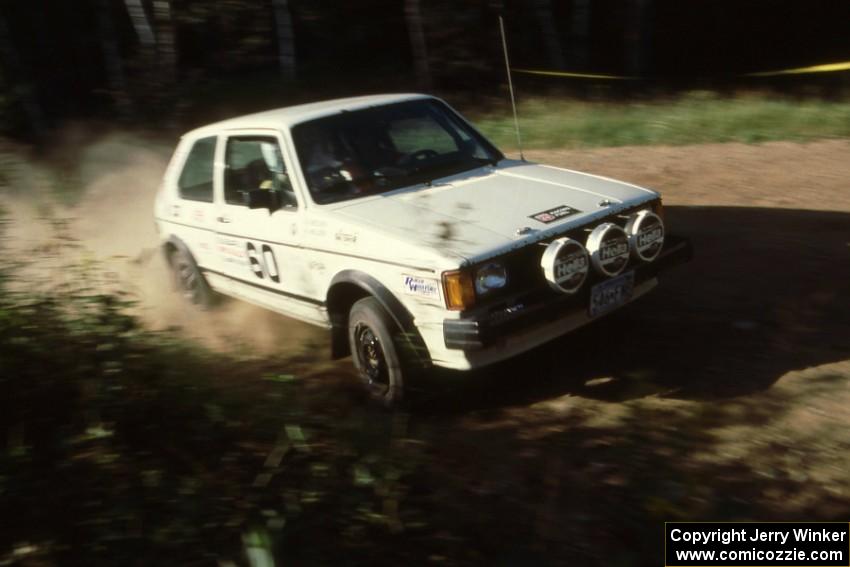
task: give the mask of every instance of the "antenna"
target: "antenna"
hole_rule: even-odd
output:
[[[512,82],[511,70],[509,60],[505,31],[503,18],[500,14],[499,21],[500,29],[505,62],[514,119],[517,142],[521,160],[525,161],[522,148],[522,144],[518,119],[517,109]]]

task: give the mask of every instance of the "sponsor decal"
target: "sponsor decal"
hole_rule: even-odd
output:
[[[654,226],[643,229],[638,233],[637,242],[638,249],[642,251],[657,243],[663,236],[663,231],[660,225]]]
[[[305,232],[310,235],[319,237],[323,237],[327,235],[327,229],[326,231],[327,222],[318,220],[312,219],[307,221]]]
[[[628,244],[625,237],[620,237],[603,242],[600,252],[600,256],[603,263],[608,263],[626,255],[628,251]]]
[[[356,243],[357,239],[357,234],[353,233],[346,233],[342,231],[338,231],[335,235],[335,240],[346,243]]]
[[[584,251],[579,251],[566,255],[561,254],[556,258],[555,267],[555,280],[560,284],[578,277],[583,277],[582,274],[586,273],[588,265],[587,256]]]
[[[545,224],[554,222],[562,218],[570,216],[582,212],[565,204],[557,207],[531,215],[528,217]]]
[[[422,297],[439,299],[440,295],[439,284],[437,280],[407,275],[403,275],[403,285],[405,293]]]
[[[230,264],[245,265],[247,258],[247,253],[244,245],[236,240],[221,237],[216,239],[215,248],[223,261]]]

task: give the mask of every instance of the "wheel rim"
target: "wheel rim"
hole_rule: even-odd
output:
[[[361,323],[355,329],[355,335],[359,361],[364,375],[369,387],[380,393],[385,393],[389,388],[389,375],[385,355],[379,339],[370,327]]]
[[[185,298],[193,303],[197,302],[199,287],[199,282],[194,268],[184,257],[178,257],[175,261],[175,267],[178,283]]]

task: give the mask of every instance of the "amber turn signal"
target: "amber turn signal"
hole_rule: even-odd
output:
[[[652,211],[659,217],[664,221],[664,210],[662,201],[660,198],[652,204]]]
[[[470,273],[462,270],[458,271],[443,272],[442,277],[446,307],[450,310],[461,311],[469,308],[473,306],[475,302],[475,294],[473,278]]]

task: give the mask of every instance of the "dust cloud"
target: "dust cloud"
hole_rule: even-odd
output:
[[[294,355],[313,354],[319,360],[329,352],[324,331],[240,301],[224,299],[207,312],[189,304],[174,290],[168,268],[160,251],[153,216],[153,201],[174,146],[128,134],[111,134],[88,142],[84,132],[72,129],[63,133],[54,150],[41,159],[32,159],[24,148],[0,146],[1,189],[6,195],[1,204],[7,215],[6,246],[13,259],[26,264],[17,280],[29,287],[50,284],[76,277],[78,269],[109,291],[120,289],[136,302],[134,310],[147,327],[153,330],[173,328],[208,348],[243,355]]]

